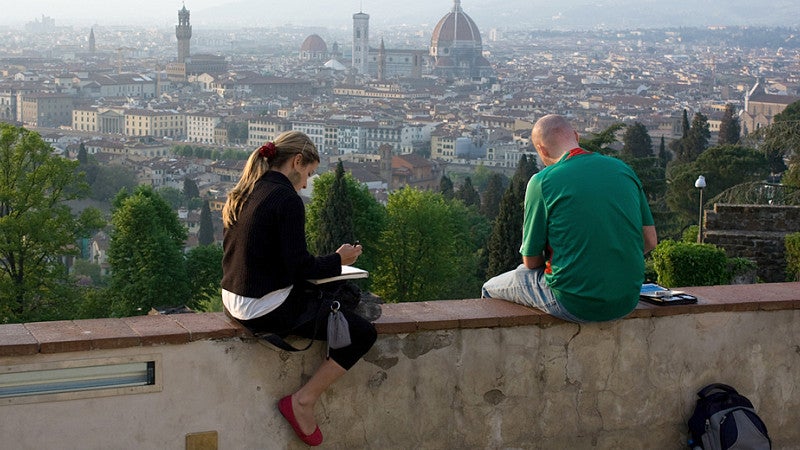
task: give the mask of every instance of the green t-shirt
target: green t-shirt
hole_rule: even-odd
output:
[[[653,219],[640,181],[629,166],[617,159],[576,148],[566,154],[556,163],[535,174],[528,183],[525,199],[525,211],[522,245],[520,251],[523,256],[546,256],[545,278],[556,297],[570,313],[583,320],[594,321],[612,320],[624,316],[635,308],[644,276],[643,236],[641,227],[653,225]]]

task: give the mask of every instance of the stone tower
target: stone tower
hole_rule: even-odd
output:
[[[178,52],[177,63],[185,63],[190,56],[190,41],[192,33],[192,29],[190,23],[190,14],[184,5],[182,9],[178,11],[178,16],[179,22],[176,28],[176,35],[178,43]]]
[[[91,28],[90,33],[88,45],[89,45],[89,52],[93,55],[96,51],[96,43],[95,36],[93,30],[93,28]]]
[[[377,71],[377,77],[380,82],[384,81],[386,65],[385,47],[383,38],[381,38],[380,44],[378,52]]]
[[[369,15],[362,12],[360,12],[353,15],[353,40],[352,63],[352,67],[356,69],[361,75],[367,73],[369,50]]]

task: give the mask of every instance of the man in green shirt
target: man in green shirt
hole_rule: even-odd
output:
[[[579,147],[577,133],[563,116],[547,115],[536,122],[531,133],[531,140],[546,167],[531,178],[527,187],[524,206],[523,240],[521,248],[522,264],[516,269],[488,280],[483,286],[482,297],[495,297],[538,308],[557,317],[574,322],[588,322],[614,320],[625,316],[635,308],[644,276],[644,254],[655,247],[657,238],[652,216],[640,181],[631,168],[618,159],[586,151]]]

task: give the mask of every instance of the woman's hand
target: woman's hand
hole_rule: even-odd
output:
[[[357,243],[355,244],[344,244],[336,251],[340,256],[342,265],[351,265],[355,263],[361,254],[363,250],[362,246]]]

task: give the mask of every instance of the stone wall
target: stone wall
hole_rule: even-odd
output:
[[[378,322],[379,340],[367,355],[323,396],[315,414],[325,436],[324,449],[362,449],[684,449],[687,435],[686,421],[694,406],[698,389],[711,382],[731,384],[751,400],[767,425],[776,450],[800,449],[800,283],[683,288],[700,299],[699,304],[662,307],[643,304],[622,321],[576,325],[500,299],[475,299],[384,305],[384,314]],[[104,449],[109,448],[186,449],[305,449],[275,408],[277,399],[306,381],[324,357],[325,347],[319,342],[308,351],[290,354],[259,342],[220,313],[211,313],[30,324],[0,325],[0,374],[19,365],[44,366],[107,358],[125,359],[143,355],[158,360],[159,391],[106,397],[15,403],[10,399],[0,399],[0,432],[12,448]],[[190,436],[209,435],[213,446],[190,447]]]
[[[743,257],[755,261],[758,265],[757,274],[760,279],[767,282],[781,282],[786,280],[786,264],[784,238],[788,234],[800,231],[800,207],[796,206],[714,204],[714,210],[705,210],[704,242],[716,245],[724,249],[729,257]]]

